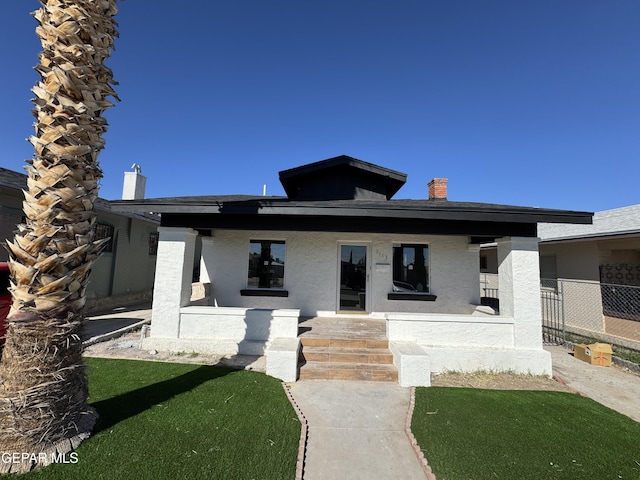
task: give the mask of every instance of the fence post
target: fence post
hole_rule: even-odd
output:
[[[564,284],[564,280],[559,280],[557,284],[558,286],[558,297],[560,304],[560,313],[561,311],[560,319],[562,323],[562,344],[565,345],[566,343],[566,332],[565,313],[564,294],[563,296]]]

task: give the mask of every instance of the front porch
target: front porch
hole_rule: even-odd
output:
[[[215,297],[229,282],[219,276],[206,301],[193,304],[191,297],[197,232],[190,229],[162,227],[161,231],[153,306],[151,335],[143,341],[143,348],[231,355],[266,355],[268,374],[289,382],[307,378],[384,379],[398,382],[403,386],[430,385],[430,373],[451,370],[509,370],[522,373],[551,374],[551,358],[542,348],[537,244],[536,238],[512,237],[498,240],[501,316],[480,307],[478,276],[471,269],[478,250],[464,244],[459,238],[433,239],[433,250],[441,252],[440,267],[432,261],[433,292],[437,294],[431,302],[417,301],[409,294],[404,294],[402,300],[388,299],[389,270],[383,262],[368,270],[373,277],[369,303],[372,312],[345,317],[317,307],[318,299],[310,308],[308,283],[291,281],[285,297],[247,297],[251,306],[237,306],[230,302],[234,297]],[[200,280],[208,284],[214,270],[211,237],[202,238]],[[364,350],[355,342],[373,331],[378,332],[367,341],[386,343],[369,347],[389,350],[384,352]],[[454,269],[445,270],[444,253],[436,241],[446,241],[448,246],[465,248],[451,251],[448,257]],[[451,279],[475,280],[475,293],[466,283],[464,291]],[[336,284],[337,273],[333,271],[312,280],[317,283],[323,278],[329,278],[327,285]],[[326,299],[330,306],[332,299],[314,290],[316,297]],[[412,311],[398,312],[390,308],[408,306]],[[462,292],[468,292],[467,302],[460,302]],[[263,305],[279,305],[283,308],[262,308]],[[326,348],[347,348],[355,351],[330,350]],[[222,299],[227,306],[217,306],[217,299]],[[300,323],[301,314],[309,324]],[[299,369],[300,357],[306,363]],[[464,257],[464,265],[455,262]],[[298,272],[293,269],[290,279]]]
[[[233,355],[265,355],[267,374],[288,382],[309,379],[365,380],[398,382],[402,386],[429,386],[431,373],[480,370],[507,371],[550,375],[551,363],[548,352],[535,348],[518,348],[515,342],[517,326],[512,317],[489,315],[478,310],[475,315],[386,313],[383,318],[365,315],[318,317],[300,317],[300,310],[288,309],[275,310],[232,307],[188,306],[180,309],[180,320],[176,338],[163,338],[153,334],[143,340],[143,348],[150,349]]]

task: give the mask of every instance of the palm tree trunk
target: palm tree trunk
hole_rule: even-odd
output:
[[[10,256],[13,302],[2,361],[0,365],[0,452],[34,454],[19,461],[0,462],[0,471],[23,472],[55,460],[52,454],[68,453],[90,434],[98,414],[88,405],[88,387],[82,359],[82,321],[86,288],[92,264],[99,254],[105,241],[93,241],[95,217],[93,206],[98,194],[98,182],[102,175],[97,160],[99,151],[105,146],[102,136],[108,126],[101,113],[113,104],[105,97],[116,97],[112,72],[103,64],[112,51],[115,28],[116,0],[40,0],[42,7],[33,14],[40,25],[35,29],[43,47],[37,68],[42,79],[33,88],[37,132],[30,139],[36,151],[28,169],[28,189],[25,193],[24,210],[26,223],[18,226],[13,242],[7,242]]]

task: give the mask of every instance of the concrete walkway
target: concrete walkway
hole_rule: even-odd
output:
[[[405,431],[405,426],[410,403],[410,390],[393,383],[319,380],[306,380],[290,384],[290,392],[309,425],[304,480],[371,480],[424,479],[428,477]]]
[[[579,393],[592,399],[635,420],[640,422],[640,376],[614,366],[606,367],[590,364],[573,357],[572,352],[564,347],[556,346],[544,347],[551,353],[554,375]]]
[[[84,341],[86,345],[98,341],[103,341],[116,336],[120,335],[130,329],[134,329],[141,328],[141,324],[151,322],[151,308],[148,303],[144,303],[114,309],[101,312],[93,312],[87,315],[84,322]]]

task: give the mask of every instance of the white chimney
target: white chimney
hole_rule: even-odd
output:
[[[144,199],[145,195],[146,181],[146,177],[141,174],[141,168],[138,164],[134,163],[131,168],[135,170],[132,172],[124,172],[124,179],[122,195],[122,200],[135,200]]]

